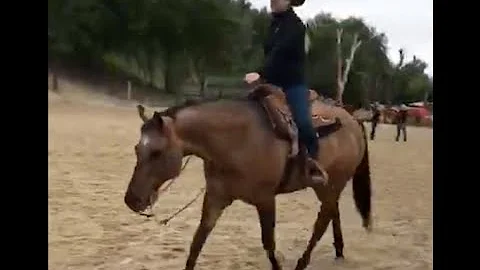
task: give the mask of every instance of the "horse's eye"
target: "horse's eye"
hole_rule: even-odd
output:
[[[159,157],[160,157],[161,153],[161,151],[159,150],[155,150],[150,153],[150,157],[151,159],[155,159]]]

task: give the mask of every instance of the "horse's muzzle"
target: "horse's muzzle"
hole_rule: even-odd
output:
[[[147,201],[145,201],[138,197],[129,190],[128,190],[125,195],[124,200],[125,204],[129,207],[128,208],[137,213],[142,212],[146,210],[149,204]]]

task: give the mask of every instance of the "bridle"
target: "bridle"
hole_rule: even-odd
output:
[[[200,190],[194,198],[184,206],[168,217],[168,218],[160,220],[161,221],[156,220],[159,224],[164,225],[165,225],[172,219],[182,212],[186,209],[198,199],[200,195],[202,195],[205,190],[205,187],[204,187],[200,189]],[[171,180],[164,188],[160,189],[157,196],[167,191],[170,187],[180,175],[186,167],[191,159],[192,156],[188,156],[187,160],[186,161],[181,168],[179,175]],[[153,205],[154,203],[152,197],[150,197],[150,203],[147,209],[149,213],[140,213],[140,215],[145,216],[148,218],[155,217],[155,214],[153,214]]]

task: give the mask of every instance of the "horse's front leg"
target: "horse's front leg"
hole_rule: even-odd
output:
[[[259,216],[261,227],[261,235],[263,247],[266,252],[267,256],[271,262],[272,270],[280,270],[281,268],[275,256],[275,226],[276,220],[275,216],[276,212],[275,207],[275,198],[273,197],[272,199],[265,203],[257,205],[256,208]]]
[[[192,243],[191,243],[189,255],[186,264],[185,270],[193,270],[195,266],[197,259],[206,240],[208,236],[214,227],[218,219],[222,214],[224,209],[232,203],[233,201],[220,198],[211,192],[207,191],[205,195],[203,203],[201,219],[200,223],[195,233]]]
[[[321,238],[325,232],[332,218],[333,208],[331,207],[336,207],[335,203],[332,205],[328,203],[323,202],[320,210],[318,213],[315,223],[312,235],[309,241],[307,248],[304,252],[302,256],[297,262],[295,270],[302,270],[306,268],[310,262],[312,252],[317,243]]]

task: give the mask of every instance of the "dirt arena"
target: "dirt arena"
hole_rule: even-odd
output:
[[[201,199],[165,226],[134,214],[124,205],[123,196],[135,162],[133,147],[138,139],[140,121],[134,108],[78,104],[49,101],[49,139],[48,152],[49,174],[49,270],[86,269],[138,270],[143,269],[183,269],[189,246],[200,216]],[[370,142],[370,153],[373,187],[373,232],[369,234],[361,228],[361,219],[355,210],[350,184],[345,190],[340,201],[340,211],[344,237],[346,261],[335,263],[331,226],[314,251],[309,269],[396,269],[400,270],[433,269],[432,262],[432,141],[433,129],[409,128],[409,142],[396,144],[393,140],[395,129],[391,126],[379,126],[377,141]],[[207,242],[199,259],[197,269],[235,270],[270,269],[270,265],[262,248],[258,221],[255,208],[236,201],[222,216]],[[276,236],[278,256],[285,269],[293,269],[298,258],[306,247],[319,206],[311,190],[278,196]],[[170,190],[161,196],[154,209],[159,219],[165,217],[192,199],[204,183],[201,161],[194,158]]]

